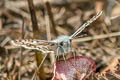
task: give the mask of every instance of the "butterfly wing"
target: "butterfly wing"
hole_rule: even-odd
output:
[[[74,38],[80,33],[89,25],[97,19],[102,15],[102,11],[98,13],[85,23],[75,32],[69,37],[70,39]]]
[[[53,53],[54,52],[51,48],[54,44],[55,46],[55,43],[51,41],[42,40],[32,39],[23,39],[21,40],[12,40],[11,42],[14,46],[18,46],[23,47],[28,49],[32,49],[41,51],[43,53]]]

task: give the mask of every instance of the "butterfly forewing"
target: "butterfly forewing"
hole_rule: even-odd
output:
[[[75,37],[80,33],[88,26],[97,19],[102,15],[102,11],[98,13],[96,13],[98,14],[94,16],[89,20],[85,23],[78,29],[77,30],[77,31],[73,33],[70,37],[70,39],[74,38]]]
[[[28,49],[32,49],[41,51],[43,53],[51,53],[55,52],[52,50],[52,46],[56,44],[55,43],[51,41],[42,40],[32,39],[24,39],[20,40],[12,40],[11,43],[16,46],[20,46]]]

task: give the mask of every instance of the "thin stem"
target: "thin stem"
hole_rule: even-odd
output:
[[[33,37],[36,39],[40,39],[40,32],[38,26],[37,20],[35,12],[35,9],[33,4],[33,0],[27,0],[28,2],[30,12],[31,16],[32,25],[33,33]],[[43,57],[42,52],[35,51],[36,55],[35,53],[36,57],[38,67],[41,63],[43,59]],[[39,74],[39,78],[43,80],[45,80],[45,77],[44,68],[42,65],[40,69],[39,68],[39,73],[43,73],[41,74]]]
[[[19,73],[18,80],[21,80],[21,73],[22,61],[23,51],[22,53],[23,49],[21,46],[20,51],[20,56],[19,61],[20,59],[20,64]],[[24,29],[24,19],[22,17],[22,34],[21,38],[24,39],[24,32],[25,34]]]

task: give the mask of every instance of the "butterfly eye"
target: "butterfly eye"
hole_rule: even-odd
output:
[[[72,42],[72,39],[69,39],[70,43]]]
[[[60,45],[63,46],[63,42],[60,42]]]

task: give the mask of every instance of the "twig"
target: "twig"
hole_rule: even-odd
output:
[[[50,25],[50,21],[47,14],[45,16],[46,28],[47,36],[47,40],[50,41],[51,39],[51,32]]]
[[[6,5],[8,5],[12,6],[13,5],[17,7],[18,8],[20,8],[27,7],[25,1],[23,0],[11,1],[13,0],[7,0],[6,3]],[[66,0],[58,0],[60,1],[56,0],[49,0],[52,5],[62,5],[64,2],[64,5]],[[91,0],[68,0],[70,4],[71,3],[74,2],[74,3],[87,2]],[[34,0],[34,4],[37,6],[43,6],[42,0]],[[68,3],[67,1],[66,4]],[[62,2],[62,3],[61,4],[61,2]]]
[[[1,18],[2,14],[1,9],[0,11],[0,31],[2,28],[2,16]]]
[[[16,3],[13,5],[7,4],[9,5],[6,4],[5,6],[5,10],[9,10],[15,12],[17,14],[21,14],[23,18],[24,17],[30,19],[30,18],[29,14],[21,10],[21,8],[17,8],[15,5]],[[6,1],[6,3],[7,3],[7,2]],[[25,3],[25,2],[24,1],[24,3]],[[5,12],[5,11],[4,10],[4,12]]]
[[[104,24],[101,24],[104,31],[109,35],[109,31],[106,24],[102,23]],[[112,38],[109,37],[110,41],[113,42]]]
[[[120,32],[113,32],[115,33],[103,34],[99,35],[95,35],[91,37],[80,38],[78,39],[73,39],[72,42],[80,42],[93,40],[101,39],[111,37],[120,36]]]
[[[34,0],[28,0],[28,3],[31,16],[32,26],[33,32],[38,33],[36,32],[40,32],[39,31],[37,20],[34,8],[33,1]],[[36,36],[36,38],[37,38],[37,37]]]
[[[110,17],[111,11],[112,13],[112,8],[113,8],[115,4],[115,0],[108,0],[108,4],[106,8],[105,17],[106,15],[105,22],[109,27],[111,24]]]
[[[44,3],[46,12],[45,18],[46,20],[46,26],[47,36],[48,40],[51,40],[50,28],[52,28],[52,30],[55,36],[58,36],[58,32],[57,32],[55,23],[51,9],[51,7],[48,1],[44,0],[45,4]],[[51,63],[54,63],[55,61],[55,54],[50,54]]]
[[[23,52],[23,48],[21,46],[20,51],[20,56],[19,61],[20,59],[20,64],[19,73],[18,80],[21,80],[21,73],[22,61]],[[22,34],[21,38],[24,39],[25,32],[23,31],[25,31],[24,28],[24,19],[22,17]]]
[[[1,47],[3,47],[7,42],[11,40],[10,37],[6,37],[0,44]]]
[[[5,4],[5,1],[4,0],[0,0],[0,31],[2,29],[3,25],[3,21],[2,17]]]
[[[55,23],[51,9],[51,7],[48,1],[45,1],[45,9],[47,14],[45,15],[49,15],[48,16],[50,23],[51,26],[53,30],[54,35],[57,36],[58,36],[58,34],[56,30],[56,26]]]

